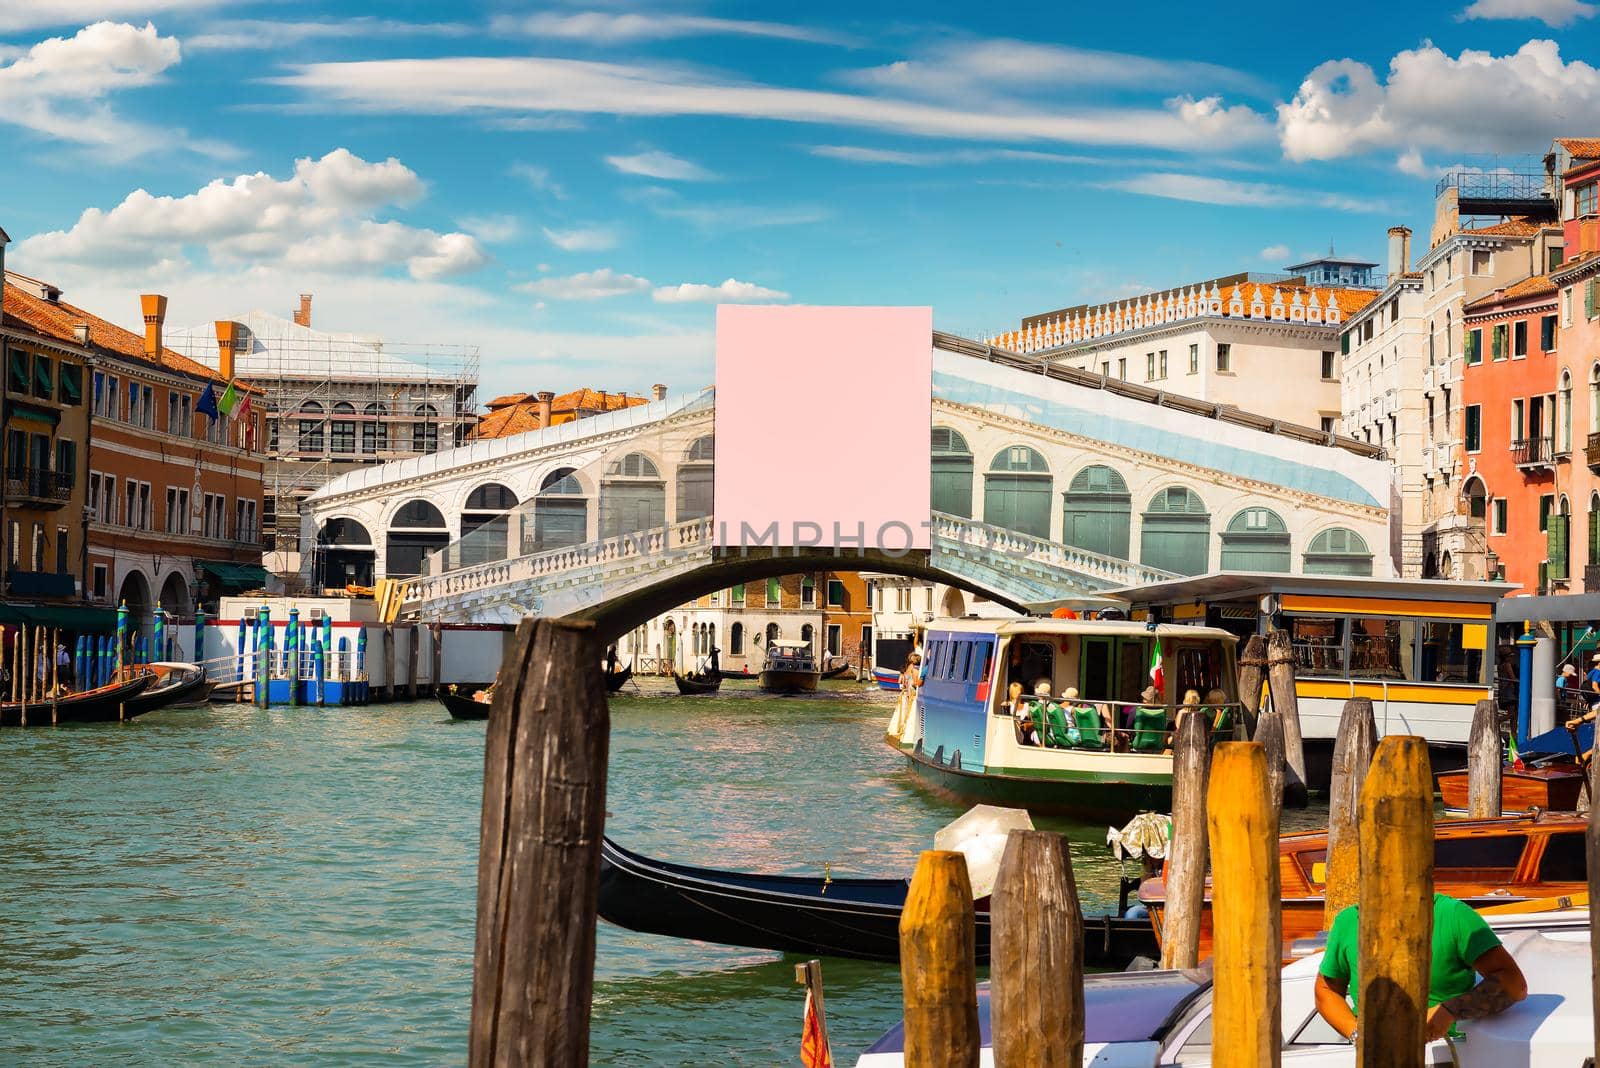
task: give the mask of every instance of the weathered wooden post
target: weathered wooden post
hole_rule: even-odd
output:
[[[965,858],[960,852],[926,851],[920,856],[904,905],[899,927],[904,1021],[904,1058],[907,1068],[977,1068],[981,1045],[976,997],[975,912]]]
[[[476,946],[469,1040],[469,1065],[479,1068],[495,1065],[569,1066],[587,1064],[610,717],[604,684],[596,668],[600,652],[592,625],[540,618],[522,622],[496,688],[487,731],[478,882]]]
[[[1274,711],[1282,716],[1285,771],[1285,787],[1284,804],[1298,808],[1306,807],[1309,802],[1303,740],[1297,705],[1295,656],[1289,634],[1282,630],[1273,630],[1268,637],[1268,663],[1269,685]]]
[[[436,696],[443,692],[442,677],[442,639],[443,631],[441,623],[435,622],[430,625],[430,693]]]
[[[1210,760],[1209,727],[1205,713],[1185,714],[1174,739],[1174,758],[1171,843],[1168,856],[1166,882],[1166,909],[1162,927],[1161,968],[1195,968],[1199,961],[1199,942],[1204,900],[1207,859],[1207,827],[1206,804],[1207,774]]]
[[[1372,703],[1369,698],[1353,697],[1346,701],[1342,713],[1332,760],[1326,865],[1324,928],[1330,927],[1337,912],[1358,901],[1360,862],[1359,825],[1361,792],[1376,743],[1376,728]]]
[[[1502,815],[1502,786],[1503,760],[1497,709],[1494,700],[1484,699],[1476,703],[1470,727],[1468,761],[1468,815],[1472,818],[1493,818]]]
[[[1250,736],[1253,737],[1257,718],[1260,713],[1260,701],[1267,658],[1266,639],[1257,633],[1248,639],[1238,661],[1238,688],[1239,698],[1245,713],[1244,717]]]
[[[408,654],[406,696],[408,701],[414,701],[417,697],[420,653],[420,623],[413,622],[410,626],[408,632]]]
[[[1430,973],[1433,908],[1433,793],[1425,738],[1391,735],[1380,741],[1362,792],[1359,952],[1359,996],[1358,1063],[1365,1068],[1422,1068]]]
[[[1277,1068],[1282,1040],[1280,975],[1282,947],[1277,808],[1270,794],[1265,747],[1258,742],[1227,742],[1216,747],[1208,794],[1208,823],[1213,862],[1213,972],[1214,976],[1212,1048],[1215,1068]]]
[[[381,653],[384,672],[384,700],[393,700],[397,695],[395,651],[395,637],[392,623],[383,623],[382,628],[382,648]]]
[[[1059,833],[1020,830],[1009,833],[991,898],[991,1033],[995,1064],[1047,1068],[1082,1068],[1084,1053],[1083,935],[1082,918],[1067,842]]]
[[[1283,735],[1282,716],[1273,709],[1259,715],[1254,740],[1264,745],[1265,763],[1270,795],[1275,812],[1281,812],[1285,782],[1284,739]]]

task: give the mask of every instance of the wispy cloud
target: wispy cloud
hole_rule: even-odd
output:
[[[511,164],[508,168],[508,173],[512,176],[520,179],[536,190],[560,199],[566,199],[567,193],[563,186],[553,178],[549,168],[539,164],[518,161]]]
[[[1270,262],[1280,262],[1290,256],[1290,247],[1283,244],[1275,244],[1262,249],[1259,254],[1261,259]]]
[[[471,27],[461,23],[411,23],[398,20],[361,16],[330,20],[305,20],[235,19],[221,20],[208,24],[197,33],[187,35],[182,39],[185,49],[196,51],[250,50],[268,50],[292,47],[320,40],[413,36],[442,37],[462,37],[471,32]]]
[[[712,203],[690,203],[674,190],[661,187],[648,187],[626,195],[630,200],[642,204],[658,217],[685,222],[708,231],[744,230],[809,224],[819,222],[831,217],[832,211],[826,207],[803,205],[798,206],[764,205],[734,202]]]
[[[809,147],[811,155],[854,163],[922,167],[935,167],[956,164],[975,164],[1000,160],[1041,162],[1079,165],[1103,165],[1111,161],[1096,157],[1026,150],[994,148],[921,151],[886,149],[863,146],[824,144]]]
[[[610,268],[602,268],[566,276],[543,278],[516,286],[516,290],[555,300],[582,301],[603,299],[650,290],[651,284],[647,279],[629,274],[617,272]]]
[[[203,10],[221,6],[226,0],[7,0],[0,8],[0,32],[6,32],[63,27],[82,27],[96,22],[121,18],[148,18],[155,15]]]
[[[730,35],[759,37],[827,44],[850,44],[852,39],[833,31],[767,21],[740,20],[674,13],[631,13],[590,11],[566,14],[557,12],[500,16],[490,24],[499,33],[610,44],[698,36]]]
[[[1458,15],[1459,20],[1489,20],[1530,19],[1540,21],[1553,28],[1563,28],[1579,20],[1594,17],[1600,7],[1583,0],[1476,0]]]
[[[618,242],[618,236],[614,230],[606,227],[584,227],[561,230],[545,227],[543,233],[547,240],[564,251],[575,252],[603,251],[614,248]]]
[[[534,57],[445,57],[441,58],[305,64],[275,81],[300,89],[314,106],[407,114],[583,113],[655,116],[719,116],[882,129],[911,134],[989,142],[1057,142],[1148,145],[1176,151],[1218,151],[1271,136],[1266,118],[1246,105],[1226,105],[1219,97],[1174,96],[1160,107],[1138,106],[1063,110],[1046,107],[974,108],[876,96],[731,82],[677,67]]]
[[[1319,207],[1342,211],[1379,213],[1393,210],[1386,202],[1333,193],[1287,187],[1265,183],[1245,182],[1181,173],[1157,172],[1109,182],[1097,183],[1098,187],[1162,198],[1224,206],[1255,207]]]
[[[717,285],[685,283],[674,286],[665,286],[655,289],[652,295],[653,301],[666,304],[701,303],[766,303],[786,301],[789,297],[788,293],[737,280],[732,277]]]
[[[604,158],[610,166],[621,173],[664,180],[701,181],[713,179],[715,175],[693,162],[660,150],[651,150],[632,155],[609,155]]]
[[[502,243],[513,239],[520,235],[521,229],[520,221],[514,216],[506,214],[485,216],[463,216],[458,221],[461,228],[484,242],[493,243]]]

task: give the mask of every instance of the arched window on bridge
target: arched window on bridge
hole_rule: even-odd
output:
[[[965,518],[972,518],[974,462],[969,446],[963,436],[955,430],[944,427],[933,427],[931,433],[931,510]]]
[[[414,499],[403,505],[391,520],[387,536],[385,573],[387,578],[403,578],[423,574],[426,556],[446,547],[451,539],[443,514],[432,504],[422,499]]]
[[[1184,487],[1169,487],[1156,493],[1143,516],[1140,561],[1148,566],[1184,575],[1200,574],[1206,571],[1209,557],[1209,515],[1200,497]]]
[[[729,633],[729,654],[733,656],[743,655],[744,649],[744,626],[742,622],[736,622],[731,625]]]
[[[524,528],[523,539],[523,553],[547,551],[581,544],[587,540],[588,502],[574,468],[562,468],[552,472],[544,478],[534,504],[532,531]]]
[[[1131,499],[1125,479],[1111,467],[1097,464],[1084,468],[1073,477],[1064,495],[1062,541],[1068,545],[1124,560],[1129,558],[1131,518]]]
[[[412,451],[419,454],[430,454],[438,451],[438,410],[430,404],[420,404],[413,409],[412,440]]]
[[[1373,568],[1372,555],[1363,539],[1355,531],[1335,526],[1318,533],[1311,541],[1304,555],[1304,573],[1309,574],[1324,574],[1370,576]]]
[[[374,579],[375,548],[370,534],[364,526],[355,520],[346,518],[335,518],[324,522],[317,535],[316,583],[321,588],[335,588],[349,585],[370,586]]]
[[[677,469],[676,480],[677,484],[675,520],[679,522],[705,517],[713,514],[714,439],[710,434],[694,440]]]
[[[503,559],[508,555],[509,512],[518,505],[517,497],[508,487],[495,483],[488,483],[476,488],[469,494],[461,515],[460,565],[467,566]]]
[[[1222,534],[1221,571],[1279,572],[1288,573],[1291,569],[1290,535],[1283,520],[1271,509],[1253,507],[1242,510],[1233,517]]]
[[[986,477],[983,522],[1044,539],[1049,537],[1052,482],[1050,470],[1042,455],[1027,446],[1009,446],[995,455]]]
[[[384,419],[389,415],[387,406],[380,402],[367,403],[364,409],[360,435],[362,454],[373,455],[388,450],[388,427]]]
[[[665,485],[655,463],[647,456],[636,451],[608,464],[600,489],[600,537],[604,539],[662,527],[665,521]]]

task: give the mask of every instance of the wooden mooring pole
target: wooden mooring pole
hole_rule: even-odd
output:
[[[414,621],[410,626],[408,632],[408,639],[406,697],[407,701],[415,701],[417,697],[420,651],[420,623]]]
[[[899,928],[904,1018],[904,1062],[907,1068],[977,1068],[981,1045],[976,997],[975,911],[964,854],[948,851],[924,851],[920,857],[904,905]]]
[[[1282,950],[1277,806],[1270,795],[1265,748],[1258,742],[1219,744],[1214,757],[1208,796],[1209,837],[1213,858],[1213,995],[1212,1062],[1216,1068],[1278,1068],[1282,1041],[1280,971]]]
[[[1324,928],[1330,927],[1336,914],[1359,899],[1360,846],[1359,827],[1361,793],[1376,744],[1376,728],[1372,701],[1368,698],[1354,697],[1347,700],[1342,712],[1332,760],[1326,863]]]
[[[587,1064],[610,717],[604,683],[597,669],[600,649],[592,625],[543,618],[521,622],[494,695],[487,730],[478,882],[476,946],[469,1040],[469,1065],[478,1068],[494,1065],[573,1066]]]
[[[1472,818],[1495,818],[1502,814],[1502,784],[1503,764],[1498,712],[1495,702],[1489,698],[1476,702],[1470,728],[1468,758],[1468,815]]]
[[[1082,916],[1066,838],[1058,833],[1016,830],[1009,833],[991,898],[991,1033],[995,1064],[1044,1068],[1083,1068],[1085,1029]]]
[[[1287,631],[1273,630],[1268,637],[1268,675],[1273,708],[1282,718],[1285,768],[1285,785],[1284,804],[1296,808],[1305,808],[1309,802],[1303,740],[1297,705],[1295,656]]]
[[[1160,966],[1165,969],[1192,968],[1198,966],[1201,921],[1204,905],[1207,847],[1206,789],[1210,759],[1209,726],[1205,713],[1185,714],[1174,739],[1174,758],[1171,843],[1167,862],[1165,912],[1163,923]]]
[[[1358,1064],[1365,1068],[1422,1068],[1430,975],[1433,908],[1433,788],[1425,738],[1391,735],[1380,742],[1363,788],[1360,887]]]
[[[1257,633],[1248,639],[1238,661],[1238,696],[1245,713],[1244,718],[1249,735],[1253,738],[1257,718],[1260,714],[1261,696],[1267,657],[1266,639]]]
[[[1269,710],[1261,714],[1257,721],[1254,740],[1262,744],[1264,749],[1264,758],[1271,800],[1275,812],[1281,812],[1285,783],[1284,742],[1282,716],[1275,711]]]

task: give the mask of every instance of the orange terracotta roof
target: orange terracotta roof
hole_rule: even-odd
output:
[[[525,393],[515,393],[494,398],[486,403],[486,407],[492,411],[496,409],[525,402],[533,398],[533,394]]]
[[[144,352],[144,337],[63,301],[47,301],[15,285],[4,287],[4,312],[7,321],[18,323],[44,336],[71,344],[78,344],[75,327],[87,323],[90,328],[90,347],[144,363],[151,363]],[[224,381],[217,372],[170,349],[163,349],[159,364],[164,369],[218,382]]]
[[[541,428],[537,401],[534,394],[508,394],[489,403],[490,412],[480,418],[472,434],[473,439],[501,438]],[[555,397],[551,406],[551,425],[558,425],[589,414],[597,414],[642,405],[648,401],[644,397],[605,392],[583,388]]]
[[[1462,231],[1470,235],[1501,236],[1533,236],[1539,233],[1543,227],[1524,218],[1516,218],[1491,226]]]
[[[1511,301],[1538,296],[1554,295],[1558,288],[1548,275],[1541,274],[1528,278],[1466,305],[1466,310],[1491,307]]]
[[[1558,138],[1555,142],[1562,146],[1572,157],[1585,159],[1600,158],[1600,138]]]

